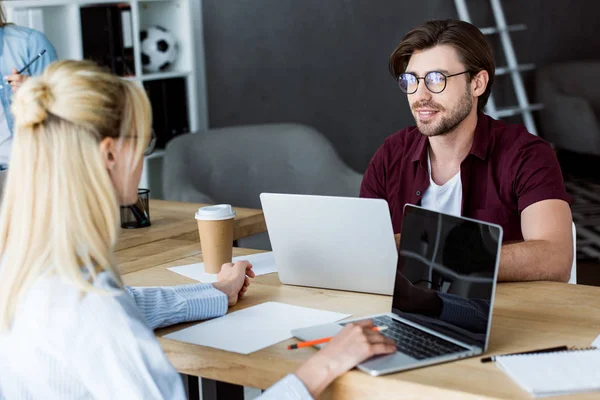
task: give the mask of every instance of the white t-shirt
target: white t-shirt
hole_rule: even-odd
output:
[[[443,185],[438,185],[433,181],[431,171],[431,163],[428,151],[428,166],[430,185],[423,195],[421,203],[422,207],[431,210],[457,216],[461,216],[462,196],[462,183],[460,173],[460,171]]]

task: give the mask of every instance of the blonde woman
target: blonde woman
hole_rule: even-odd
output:
[[[118,204],[130,204],[136,200],[143,153],[150,140],[150,106],[143,90],[134,84],[111,75],[86,62],[62,61],[51,65],[40,77],[27,80],[17,93],[13,108],[16,130],[12,163],[0,212],[0,252],[3,256],[0,270],[0,398],[70,399],[75,398],[179,399],[186,397],[180,378],[163,353],[151,329],[177,322],[220,316],[243,296],[254,273],[248,263],[226,264],[214,285],[204,284],[165,288],[124,288],[115,265],[113,251],[118,232]],[[395,351],[395,344],[364,324],[348,326],[323,350],[317,353],[298,369],[266,392],[263,398],[280,399],[302,399],[317,396],[334,379],[368,357]]]

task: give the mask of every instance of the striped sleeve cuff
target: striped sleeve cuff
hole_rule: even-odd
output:
[[[150,328],[154,329],[179,323],[212,318],[223,315],[227,312],[228,306],[227,296],[209,284],[194,284],[169,287],[124,287],[134,299],[136,304],[144,316]]]
[[[257,399],[264,400],[311,400],[313,399],[305,385],[300,380],[296,375],[289,374],[266,391]]]
[[[205,283],[177,286],[174,287],[175,293],[179,295],[187,305],[187,310],[186,321],[202,320],[221,316],[227,313],[228,307],[228,298],[224,293],[214,288],[213,284]]]

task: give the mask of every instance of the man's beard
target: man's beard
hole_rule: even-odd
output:
[[[470,114],[472,107],[472,98],[470,93],[466,91],[457,104],[448,115],[444,116],[437,122],[421,122],[416,116],[415,119],[419,131],[425,136],[431,137],[439,135],[444,135],[451,132]],[[419,108],[425,108],[435,110],[439,110],[441,112],[445,110],[442,106],[432,102],[422,102],[414,105],[412,109]]]

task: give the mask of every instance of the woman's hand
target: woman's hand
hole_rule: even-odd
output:
[[[308,360],[297,370],[296,375],[306,386],[310,392],[315,398],[334,380],[363,361],[375,355],[390,354],[396,351],[395,342],[376,331],[372,330],[372,321],[366,320],[346,325],[343,330],[339,333],[321,350]]]
[[[30,76],[19,74],[17,69],[13,68],[11,72],[11,75],[5,76],[4,79],[9,82],[12,88],[14,94],[29,77]]]
[[[223,265],[220,272],[217,276],[218,278],[218,282],[214,283],[213,286],[224,293],[228,296],[228,302],[229,306],[235,305],[245,294],[250,284],[250,278],[254,278],[255,274],[252,270],[252,265],[247,261],[241,261],[234,264],[230,263],[227,263]]]

